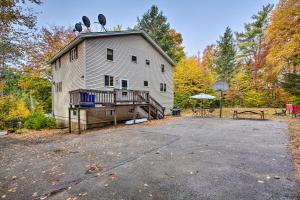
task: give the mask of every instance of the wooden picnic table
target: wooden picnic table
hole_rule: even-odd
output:
[[[265,118],[265,114],[263,110],[259,111],[255,111],[249,110],[241,111],[239,112],[238,110],[234,110],[233,119],[238,119],[239,117],[239,115],[244,114],[250,114],[259,115],[261,120],[264,120]]]

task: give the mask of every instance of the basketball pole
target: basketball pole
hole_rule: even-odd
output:
[[[219,117],[222,118],[222,102],[223,92],[224,91],[220,90],[220,112]]]

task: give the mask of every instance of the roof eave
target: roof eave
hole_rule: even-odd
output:
[[[140,34],[160,53],[172,66],[175,66],[176,65],[174,61],[164,52],[161,48],[145,31],[141,30],[142,31],[134,31],[126,33],[126,32],[115,33],[114,35],[91,35],[85,34],[87,35],[81,34],[79,35],[56,54],[51,58],[47,61],[47,64],[51,64],[52,63],[64,54],[68,52],[70,50],[76,45],[83,41],[83,40],[88,38],[105,37],[115,36],[130,35],[135,35]]]

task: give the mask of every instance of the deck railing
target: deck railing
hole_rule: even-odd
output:
[[[93,107],[97,104],[109,105],[126,103],[130,104],[131,103],[139,104],[142,103],[149,103],[150,99],[149,98],[149,91],[129,90],[115,89],[112,91],[93,90],[87,89],[80,89],[76,90],[70,91],[70,105],[74,106],[85,107]]]

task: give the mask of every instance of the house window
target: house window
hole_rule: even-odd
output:
[[[148,81],[144,81],[144,86],[147,87],[148,87]]]
[[[166,92],[166,83],[160,83],[160,91],[162,92]]]
[[[164,73],[165,71],[165,65],[163,64],[161,64],[161,72]]]
[[[70,62],[76,59],[78,59],[78,50],[76,46],[75,48],[71,49],[69,53]]]
[[[107,60],[113,61],[113,50],[108,48],[107,49]]]
[[[128,113],[130,114],[134,113],[134,108],[130,108]]]
[[[113,116],[114,112],[114,110],[106,110],[106,116]]]
[[[150,60],[146,59],[146,65],[150,65]]]
[[[137,56],[132,56],[131,58],[132,62],[137,63]]]
[[[126,79],[122,80],[121,81],[121,88],[127,90],[128,88],[128,80],[124,80]]]
[[[113,87],[114,85],[114,77],[112,76],[105,75],[105,86],[108,87]]]
[[[62,82],[57,82],[59,83],[55,83],[55,91],[58,92],[62,92]]]

